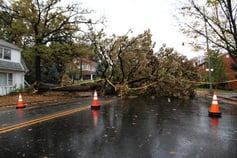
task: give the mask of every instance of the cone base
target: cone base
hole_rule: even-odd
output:
[[[207,116],[212,117],[221,117],[221,112],[210,112],[209,110],[209,115]]]
[[[25,108],[25,106],[17,106],[16,109]]]
[[[91,110],[99,110],[100,108],[100,106],[91,106]]]

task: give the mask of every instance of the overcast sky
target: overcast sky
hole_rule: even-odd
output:
[[[155,51],[156,51],[165,43],[169,47],[175,48],[178,52],[183,54],[190,58],[198,55],[197,53],[191,52],[191,48],[187,48],[187,38],[180,32],[177,24],[177,20],[173,17],[175,13],[177,13],[174,3],[178,1],[175,0],[80,0],[82,7],[95,10],[98,16],[105,16],[107,20],[105,31],[108,35],[114,34],[119,35],[123,35],[127,33],[130,28],[134,31],[132,35],[136,36],[136,35],[144,32],[144,30],[150,29],[153,37],[152,38],[153,42],[156,42],[156,46]],[[184,43],[184,46],[181,44]],[[75,1],[77,0],[70,0]]]

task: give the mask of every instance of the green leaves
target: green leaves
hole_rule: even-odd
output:
[[[205,39],[208,38],[209,45],[211,49],[218,49],[223,51],[223,53],[228,52],[237,64],[237,52],[236,54],[237,46],[237,27],[236,23],[237,15],[237,0],[210,0],[204,1],[207,3],[203,3],[194,0],[190,0],[185,4],[179,4],[183,5],[180,9],[180,14],[185,16],[180,16],[179,20],[181,24],[181,28],[182,32],[188,36],[192,41],[192,45],[195,49],[198,48],[206,49]],[[207,27],[207,31],[206,33],[204,27],[205,23]]]
[[[45,1],[33,0],[14,0],[9,4],[3,2],[0,6],[0,18],[4,18],[5,14],[9,15],[11,18],[4,21],[0,23],[2,30],[6,31],[8,34],[12,34],[12,36],[5,36],[4,39],[19,44],[19,46],[23,47],[41,44],[49,44],[52,42],[60,42],[69,43],[75,38],[75,34],[79,31],[79,25],[87,23],[90,21],[83,17],[84,14],[88,13],[88,11],[79,8],[79,4],[71,4],[66,7],[60,7],[59,0],[49,0]]]

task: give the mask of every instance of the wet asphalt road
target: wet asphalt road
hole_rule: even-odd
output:
[[[233,158],[237,158],[237,105],[233,105],[225,103],[219,102],[222,114],[222,117],[218,119],[208,117],[208,111],[211,101],[202,98],[191,100],[171,100],[169,103],[167,98],[151,99],[138,98],[122,100],[115,98],[109,98],[113,101],[102,106],[100,111],[92,111],[89,109],[73,113],[69,115],[42,122],[0,134],[0,157],[5,158],[25,157],[34,158],[68,158],[152,158]],[[26,108],[19,111],[15,109],[1,110],[0,114],[1,120],[0,119],[1,127],[6,127],[18,123],[68,110],[91,104],[91,99],[82,99],[77,102],[66,105],[57,105],[45,107],[31,108]],[[101,99],[102,102],[107,99]]]

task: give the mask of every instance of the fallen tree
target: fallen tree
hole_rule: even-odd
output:
[[[59,91],[76,92],[85,92],[92,91],[96,89],[96,90],[100,90],[102,86],[101,83],[88,83],[76,84],[64,85],[62,86],[57,84],[53,84],[40,82],[36,82],[30,86],[33,87],[35,93],[44,93],[50,91]]]

